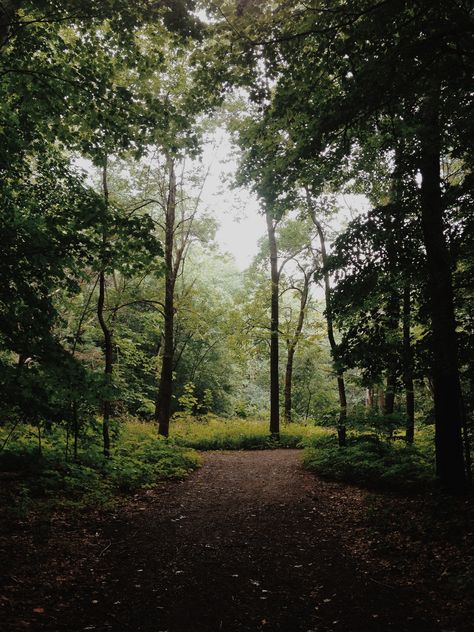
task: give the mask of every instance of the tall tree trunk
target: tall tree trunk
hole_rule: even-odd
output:
[[[383,387],[384,386],[378,386],[377,389],[377,410],[382,413],[386,409],[385,400],[385,391]]]
[[[76,462],[78,458],[78,451],[79,429],[78,406],[77,402],[75,399],[72,404],[73,422],[73,458]]]
[[[266,219],[270,250],[271,278],[271,323],[270,330],[271,334],[270,349],[270,432],[273,438],[279,438],[280,427],[279,412],[279,282],[278,259],[275,231],[275,223],[268,210],[266,212]]]
[[[457,343],[450,256],[444,232],[443,211],[440,176],[440,162],[441,146],[439,116],[439,89],[427,95],[421,115],[422,121],[419,138],[421,147],[420,170],[422,178],[421,194],[422,225],[427,261],[427,274],[430,310],[431,314],[433,363],[432,371],[434,391],[436,464],[437,475],[441,484],[452,491],[462,491],[466,482],[461,429],[463,420],[462,401],[458,363]]]
[[[294,357],[304,324],[305,313],[309,292],[309,287],[314,270],[308,272],[304,269],[304,282],[301,290],[300,305],[297,324],[292,338],[288,341],[287,350],[287,359],[285,377],[285,395],[284,414],[286,423],[291,423],[292,419],[292,389],[293,367]]]
[[[105,260],[108,236],[107,229],[109,195],[107,179],[107,157],[105,159],[102,175],[102,179],[104,200],[104,213],[102,231],[102,255],[103,259],[102,264],[102,268],[99,273],[99,294],[97,308],[98,319],[104,338],[104,345],[106,389],[110,388],[112,380],[113,364],[113,351],[112,334],[104,316],[104,312],[106,291]],[[107,458],[110,454],[110,436],[109,432],[111,409],[111,403],[107,392],[102,402],[103,424],[102,423],[103,442],[103,453]]]
[[[176,275],[173,263],[173,250],[176,208],[176,192],[177,188],[174,162],[173,158],[168,158],[167,164],[169,176],[168,189],[165,217],[165,263],[166,267],[165,286],[164,319],[164,326],[162,352],[162,362],[159,389],[156,404],[155,417],[158,422],[158,431],[161,436],[168,437],[171,412],[171,404],[173,389],[174,330],[174,292]]]
[[[406,400],[406,413],[407,417],[406,434],[406,440],[410,445],[414,440],[414,417],[415,405],[414,394],[413,371],[413,353],[410,336],[411,318],[411,304],[410,287],[407,282],[404,287],[403,298],[403,371]]]
[[[307,402],[305,414],[305,420],[306,422],[309,416],[310,406],[312,398],[312,393],[313,392],[309,391],[308,401]]]
[[[328,260],[324,233],[322,225],[318,220],[310,199],[308,191],[307,198],[311,213],[312,219],[317,231],[320,243],[323,272],[324,286],[325,292],[327,332],[329,342],[337,375],[337,379],[339,403],[339,417],[337,430],[338,436],[338,442],[341,447],[346,445],[347,398],[346,397],[345,384],[343,371],[338,367],[336,355],[337,351],[337,345],[334,334],[332,303],[331,290],[329,274],[327,270],[327,264]]]
[[[398,338],[400,314],[400,300],[397,292],[394,288],[392,295],[388,301],[387,306],[387,327],[389,338],[391,338],[388,356],[386,379],[386,386],[383,411],[385,415],[393,415],[397,382],[398,354],[399,353],[398,346],[399,339]]]
[[[374,406],[374,390],[373,386],[371,386],[366,388],[366,397],[365,406],[366,410],[371,412],[373,410]]]
[[[287,353],[286,369],[285,374],[284,408],[284,415],[285,423],[291,423],[292,419],[292,385],[293,369],[293,365],[295,350],[294,346],[290,343]]]

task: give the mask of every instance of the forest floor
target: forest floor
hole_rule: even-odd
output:
[[[3,525],[0,540],[0,626],[3,632],[19,631],[214,632],[253,631],[332,632],[466,632],[473,629],[473,599],[468,584],[474,578],[456,574],[456,564],[469,564],[467,544],[474,539],[465,524],[447,534],[427,523],[432,519],[433,500],[369,492],[347,485],[323,481],[302,469],[298,450],[271,450],[263,451],[205,453],[203,467],[183,482],[168,482],[119,503],[115,508],[55,515],[46,520],[34,517],[19,524]],[[471,501],[457,499],[459,515],[472,517]]]

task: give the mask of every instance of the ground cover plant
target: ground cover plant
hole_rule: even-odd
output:
[[[327,437],[331,435],[331,430],[311,424],[293,423],[282,426],[278,440],[269,435],[267,421],[260,419],[220,419],[212,416],[197,422],[191,419],[179,421],[173,428],[173,440],[177,445],[186,446],[202,450],[240,450],[286,448],[300,448],[314,441],[319,437]]]
[[[5,504],[11,508],[12,513],[23,517],[32,510],[80,509],[89,506],[111,505],[120,495],[134,493],[141,489],[154,487],[158,481],[184,478],[201,464],[201,459],[194,450],[176,445],[159,438],[149,425],[125,423],[116,432],[114,453],[105,459],[95,433],[82,437],[82,442],[76,459],[66,452],[66,436],[63,430],[56,428],[43,432],[41,439],[41,453],[38,446],[38,429],[32,426],[17,428],[9,437],[0,454],[0,476],[4,485]],[[0,446],[7,437],[6,429],[0,429]]]
[[[370,488],[377,487],[391,489],[420,491],[433,485],[435,480],[433,444],[408,445],[398,441],[383,441],[375,436],[353,435],[348,437],[346,445],[342,447],[338,446],[336,438],[306,448],[303,459],[304,467],[324,478],[363,485]]]

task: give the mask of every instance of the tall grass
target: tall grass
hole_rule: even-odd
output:
[[[311,444],[319,438],[331,436],[331,430],[312,425],[290,424],[282,426],[279,441],[270,438],[268,422],[259,420],[221,419],[211,417],[200,422],[183,420],[172,425],[171,432],[172,440],[175,444],[202,450],[248,450],[286,448],[302,448]]]

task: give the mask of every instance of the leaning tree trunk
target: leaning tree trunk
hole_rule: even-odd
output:
[[[176,205],[176,179],[174,165],[174,160],[168,158],[169,180],[168,198],[166,203],[165,222],[165,266],[166,264],[164,315],[164,326],[162,350],[162,363],[159,388],[156,404],[155,417],[158,422],[158,431],[160,435],[168,437],[171,412],[171,404],[173,389],[174,332],[174,298],[175,274],[173,263],[173,251]]]
[[[105,264],[105,260],[108,236],[107,231],[107,221],[109,196],[107,178],[107,157],[105,159],[102,176],[104,203],[104,214],[102,228],[102,268],[99,273],[99,294],[97,308],[97,315],[100,326],[103,333],[104,342],[105,367],[104,372],[106,380],[106,388],[108,392],[112,383],[113,361],[113,349],[112,334],[104,316],[105,299],[106,291]],[[111,407],[110,397],[107,391],[102,402],[102,407],[103,421],[102,425],[103,443],[103,453],[107,458],[110,454],[110,436],[109,429],[110,425]],[[76,451],[76,440],[75,442],[75,453]]]
[[[413,353],[410,336],[411,318],[411,305],[410,288],[408,284],[405,284],[403,296],[403,372],[406,401],[406,413],[407,417],[406,432],[406,442],[410,444],[414,442],[414,415],[415,407],[413,373]]]
[[[421,213],[424,242],[426,253],[426,265],[432,333],[432,344],[433,364],[432,369],[434,393],[436,464],[437,476],[442,485],[452,491],[460,491],[465,487],[466,479],[464,466],[462,434],[463,411],[458,362],[457,343],[450,256],[444,230],[443,205],[441,193],[440,166],[441,145],[439,115],[439,89],[426,97],[423,109],[421,113],[422,121],[419,137],[421,147],[420,170],[422,178],[421,187]]]
[[[271,278],[271,316],[270,331],[271,335],[270,346],[270,433],[272,437],[279,438],[280,429],[279,410],[279,282],[278,259],[274,222],[268,210],[266,212],[266,218],[270,250]]]
[[[321,223],[317,220],[315,211],[310,204],[312,220],[317,230],[320,243],[322,264],[323,266],[323,275],[325,292],[327,332],[329,342],[337,375],[338,392],[339,402],[339,417],[337,430],[339,447],[346,446],[347,398],[346,397],[345,384],[343,371],[338,367],[336,358],[337,348],[334,333],[331,290],[329,274],[327,270],[327,266],[328,260],[324,232]]]

